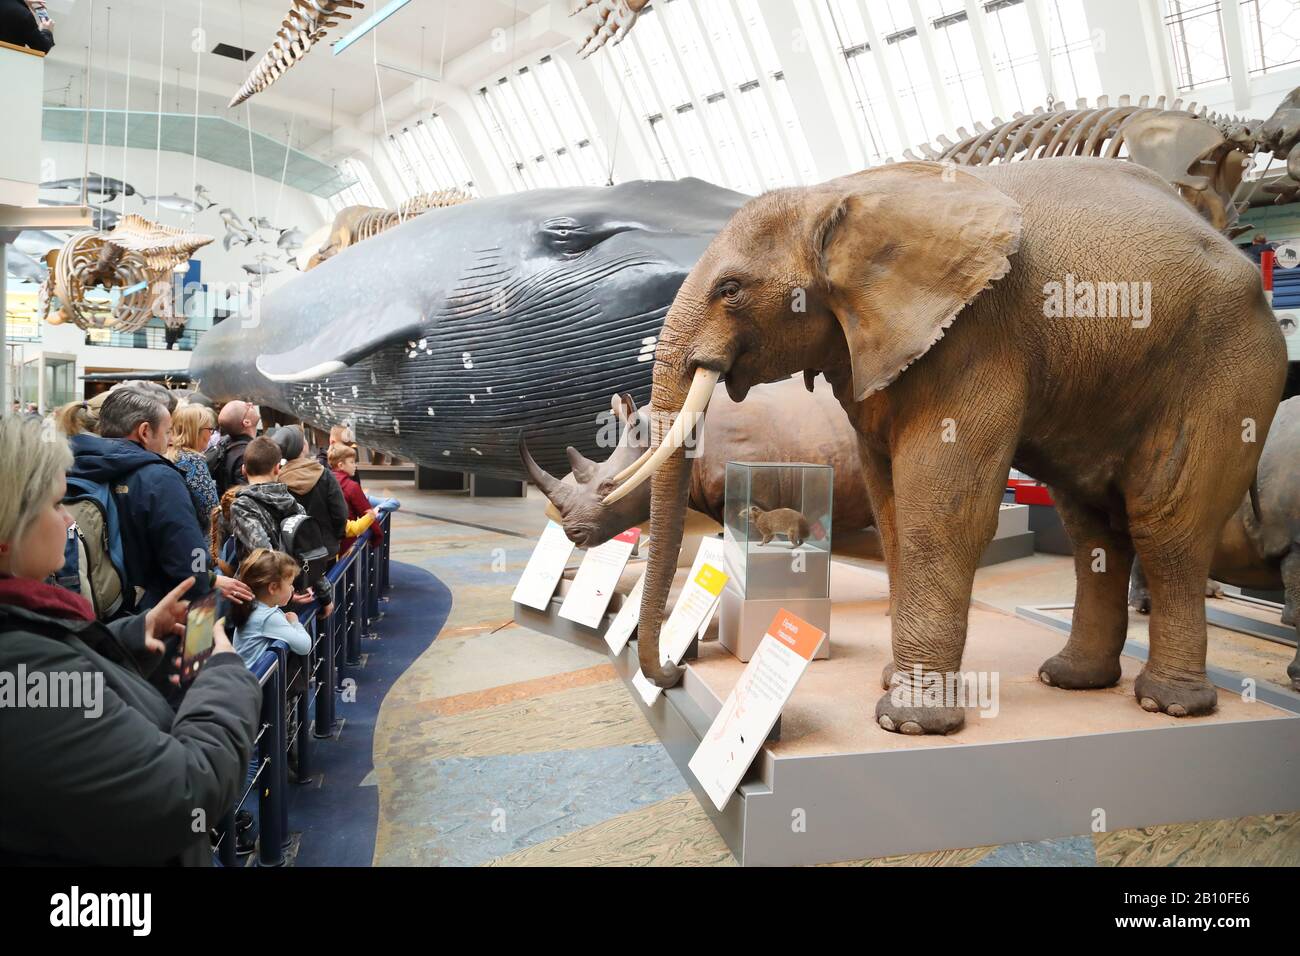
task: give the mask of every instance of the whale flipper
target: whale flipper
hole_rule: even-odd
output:
[[[286,352],[258,355],[255,365],[260,373],[273,382],[298,382],[318,380],[341,371],[388,345],[413,338],[420,338],[427,321],[419,311],[409,308],[389,308],[379,320],[334,323],[330,326],[331,340],[312,339]]]

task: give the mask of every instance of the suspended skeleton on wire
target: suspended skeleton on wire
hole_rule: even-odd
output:
[[[173,304],[173,278],[176,267],[188,261],[195,251],[213,241],[213,237],[187,232],[152,222],[134,214],[127,214],[109,234],[90,231],[77,233],[46,257],[50,269],[38,295],[40,314],[54,324],[70,322],[85,330],[139,331],[153,318],[161,318],[169,329],[183,329],[187,317],[177,314]],[[92,297],[88,294],[100,288],[108,293],[105,297]]]
[[[649,0],[580,0],[579,5],[570,15],[577,15],[594,6],[597,10],[597,22],[579,48],[579,56],[585,59],[611,41],[613,46],[619,44],[635,24],[640,14],[648,4]]]
[[[270,47],[231,100],[229,106],[234,107],[270,86],[306,55],[328,30],[343,20],[352,19],[348,9],[360,9],[364,7],[362,0],[294,0]]]

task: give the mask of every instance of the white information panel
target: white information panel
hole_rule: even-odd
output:
[[[638,623],[645,575],[643,574],[626,600],[606,633],[606,640],[615,656],[621,653]],[[706,562],[716,568],[723,568],[723,541],[719,538],[702,538],[688,580],[694,579]],[[702,620],[698,633],[702,637],[712,619],[710,614]],[[683,598],[679,595],[674,611]]]
[[[622,605],[618,613],[605,634],[605,639],[612,653],[616,656],[621,654],[637,625],[645,579],[644,571]]]
[[[591,628],[598,628],[640,535],[639,528],[632,528],[601,545],[587,551],[559,611],[560,616]]]
[[[705,561],[695,575],[687,581],[671,614],[662,628],[660,639],[661,660],[678,664],[697,635],[712,617],[728,576],[725,572]],[[646,704],[651,706],[663,690],[649,681],[639,672],[634,678],[634,683]]]
[[[689,768],[719,810],[724,809],[777,720],[825,635],[823,631],[782,609],[778,612],[766,634],[689,762]]]
[[[545,611],[563,574],[567,562],[575,546],[565,535],[562,526],[551,520],[542,534],[512,595],[512,601],[540,610]]]

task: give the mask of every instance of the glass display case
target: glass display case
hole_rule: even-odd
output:
[[[728,578],[722,600],[719,633],[721,643],[742,660],[747,660],[779,609],[783,608],[826,630],[829,626],[829,584],[832,523],[833,468],[827,465],[779,462],[727,462],[724,513],[724,553]],[[828,656],[827,642],[817,656]]]

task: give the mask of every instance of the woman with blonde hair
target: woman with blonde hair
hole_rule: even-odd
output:
[[[159,669],[177,684],[176,659],[165,660],[166,641],[184,633],[189,607],[184,595],[195,581],[189,577],[146,613],[102,624],[85,598],[47,581],[62,569],[70,517],[62,502],[72,456],[67,443],[39,423],[8,416],[0,420],[0,616],[0,674],[28,674],[28,683],[65,690],[39,706],[0,706],[0,863],[78,865],[211,865],[207,827],[194,828],[194,819],[218,820],[233,806],[241,791],[257,725],[262,690],[233,649],[220,621],[213,625],[213,651],[175,713],[149,679]]]
[[[190,490],[200,522],[206,531],[211,510],[218,505],[219,498],[215,482],[207,466],[204,454],[208,442],[216,427],[216,419],[211,409],[199,404],[189,403],[177,407],[172,419],[171,441],[167,456],[182,473]]]

